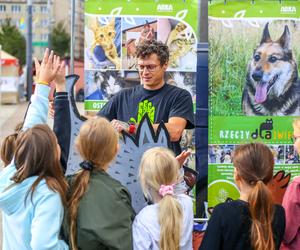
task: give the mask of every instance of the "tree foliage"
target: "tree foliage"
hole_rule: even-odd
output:
[[[4,23],[0,27],[0,45],[2,46],[2,50],[3,50],[12,55],[18,58],[21,65],[24,65],[26,61],[26,40],[25,38],[16,26],[11,23],[11,19],[6,19]]]
[[[50,41],[51,47],[55,52],[58,55],[62,57],[65,57],[69,55],[70,49],[70,36],[69,34],[66,30],[62,21],[58,23],[53,27],[53,28],[50,35]]]

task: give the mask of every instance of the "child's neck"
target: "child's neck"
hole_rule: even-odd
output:
[[[250,186],[246,184],[241,184],[240,187],[240,198],[238,199],[248,202],[248,198],[251,191],[252,191],[253,187]]]

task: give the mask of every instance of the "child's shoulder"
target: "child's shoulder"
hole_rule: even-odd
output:
[[[136,216],[135,219],[136,222],[139,222],[146,225],[150,223],[151,224],[157,220],[158,212],[158,205],[156,204],[146,205]]]
[[[244,201],[240,200],[232,200],[228,201],[221,203],[214,207],[213,212],[214,213],[227,214],[231,214],[229,215],[233,216],[236,214],[240,214],[242,210],[243,211],[248,211],[248,203]]]
[[[177,195],[176,197],[179,202],[184,209],[193,209],[193,202],[191,197],[185,194],[179,194],[181,195]]]
[[[105,172],[101,171],[97,171],[91,176],[90,181],[90,190],[101,191],[102,194],[106,196],[116,196],[120,198],[124,199],[124,195],[126,199],[128,198],[131,199],[129,192],[126,187],[121,184],[118,180],[116,180],[109,175]]]
[[[297,176],[292,179],[292,183],[297,184],[295,185],[299,185],[300,183],[300,176]]]
[[[38,184],[36,188],[35,187],[35,192],[38,194],[42,195],[57,196],[55,195],[60,196],[60,194],[54,190],[50,188],[47,184],[46,180],[44,179],[42,179]],[[33,183],[37,178],[36,175],[35,177],[30,177],[28,178],[32,178],[32,185]]]
[[[281,216],[285,216],[285,211],[282,205],[278,204],[274,204],[275,215],[276,217]]]

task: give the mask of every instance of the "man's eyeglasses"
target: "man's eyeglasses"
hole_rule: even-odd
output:
[[[138,71],[142,71],[141,72],[145,70],[143,69],[146,69],[150,72],[154,72],[157,68],[157,67],[161,65],[152,64],[148,64],[150,65],[137,65],[137,67]]]
[[[300,135],[296,136],[294,134],[292,138],[291,136],[291,139],[292,143],[296,143],[295,142],[299,137],[300,139]]]

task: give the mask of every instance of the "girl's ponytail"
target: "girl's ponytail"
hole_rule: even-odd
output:
[[[183,217],[181,205],[178,202],[173,195],[165,195],[159,203],[159,211],[160,237],[160,250],[167,250],[171,249],[178,250],[180,249],[181,223],[182,224]]]
[[[249,210],[252,221],[251,228],[251,233],[250,237],[253,250],[275,250],[275,244],[273,236],[272,225],[274,211],[273,206],[272,197],[267,185],[272,180],[274,165],[274,158],[270,149],[265,145],[261,143],[249,143],[237,147],[234,152],[233,163],[241,179],[251,187],[251,190],[248,196]]]
[[[251,244],[254,250],[264,250],[266,249],[273,250],[275,249],[275,245],[273,237],[272,225],[273,215],[273,206],[272,201],[271,194],[267,186],[263,182],[262,180],[257,181],[248,198],[250,214],[252,219],[251,232]]]
[[[71,186],[72,186],[71,195],[69,199],[68,206],[69,217],[70,229],[70,245],[72,250],[77,250],[77,242],[76,238],[77,232],[77,218],[79,203],[81,199],[87,190],[89,182],[90,176],[90,171],[88,170],[83,170],[77,174],[74,181]]]

